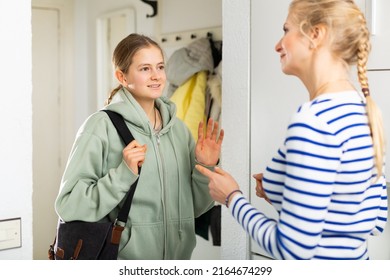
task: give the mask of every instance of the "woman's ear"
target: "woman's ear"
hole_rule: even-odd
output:
[[[327,32],[327,28],[323,25],[316,25],[311,29],[310,36],[311,44],[311,48],[316,48],[319,46],[323,45],[326,38]]]
[[[121,84],[125,84],[126,83],[126,79],[125,76],[122,71],[118,70],[115,71],[115,76],[117,79]]]

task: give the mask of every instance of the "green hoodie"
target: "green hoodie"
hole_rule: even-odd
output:
[[[122,234],[118,259],[189,259],[196,244],[194,219],[213,207],[213,201],[209,194],[208,179],[195,170],[194,140],[189,130],[183,122],[175,117],[176,109],[175,105],[163,96],[155,101],[163,120],[163,129],[156,136],[144,111],[128,91],[121,89],[114,97],[110,105],[104,108],[120,113],[124,118],[135,139],[142,145],[147,144],[147,150],[126,227]],[[59,194],[55,203],[57,213],[63,221],[81,220],[86,221],[115,220],[126,193],[138,176],[131,171],[123,160],[122,153],[124,146],[114,126],[106,113],[99,111],[90,116],[79,129],[62,180]]]

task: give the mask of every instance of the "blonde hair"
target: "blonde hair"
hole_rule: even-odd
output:
[[[114,50],[112,60],[113,65],[115,70],[119,70],[126,75],[132,62],[133,57],[139,50],[153,46],[157,47],[161,52],[163,54],[161,47],[155,41],[148,37],[137,33],[132,33],[120,41]],[[105,103],[105,106],[109,104],[114,96],[123,86],[120,84],[111,91]]]
[[[293,0],[290,4],[289,11],[293,21],[299,25],[301,31],[305,36],[315,25],[324,25],[328,27],[330,44],[333,54],[343,60],[347,66],[356,65],[358,79],[363,93],[366,99],[366,107],[369,125],[373,142],[375,161],[375,165],[379,176],[383,173],[385,150],[385,139],[381,112],[371,96],[370,93],[367,75],[367,63],[369,54],[371,50],[370,35],[364,15],[353,1],[349,0]]]

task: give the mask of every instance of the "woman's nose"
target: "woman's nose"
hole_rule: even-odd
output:
[[[275,51],[279,53],[280,51],[281,53],[282,49],[281,40],[279,40],[275,46]]]

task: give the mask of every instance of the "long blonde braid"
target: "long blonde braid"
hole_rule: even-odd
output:
[[[362,91],[366,99],[366,107],[369,124],[373,141],[374,154],[375,158],[375,165],[377,169],[378,177],[382,175],[385,152],[385,141],[383,125],[382,115],[380,110],[371,96],[369,87],[368,83],[367,72],[367,68],[366,66],[368,58],[368,54],[370,50],[370,44],[366,37],[364,36],[360,44],[357,55],[358,57],[357,65],[358,79],[362,89]],[[363,29],[368,33],[364,20]]]

